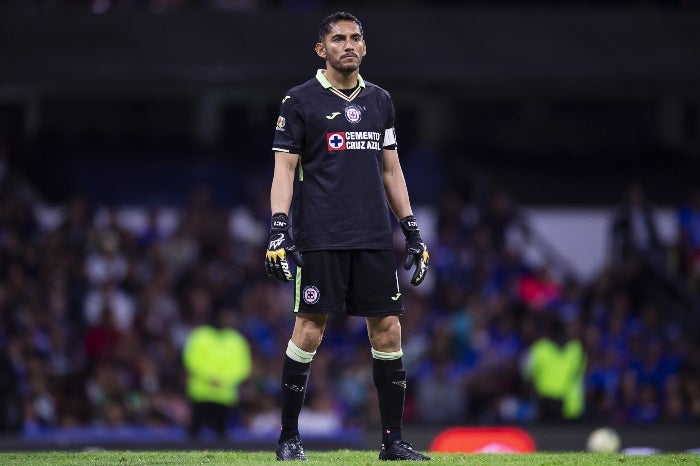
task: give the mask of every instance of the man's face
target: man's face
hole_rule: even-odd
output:
[[[330,31],[325,37],[322,43],[316,43],[316,51],[319,56],[327,61],[332,68],[342,73],[352,72],[358,69],[363,58],[366,53],[366,45],[358,25],[351,21],[339,21],[333,25]]]

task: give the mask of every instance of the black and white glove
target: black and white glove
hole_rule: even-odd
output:
[[[411,279],[410,283],[415,286],[419,285],[423,280],[428,269],[429,255],[427,247],[421,237],[415,216],[411,215],[400,220],[400,225],[406,239],[406,250],[407,256],[403,267],[408,270],[415,265],[415,270]]]
[[[265,263],[265,269],[268,276],[285,282],[289,282],[294,280],[294,276],[291,271],[288,259],[288,255],[292,256],[297,266],[303,267],[303,261],[301,253],[297,250],[289,233],[291,222],[287,215],[283,213],[277,213],[272,216],[268,247],[266,252]]]

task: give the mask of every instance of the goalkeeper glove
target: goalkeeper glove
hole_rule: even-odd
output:
[[[400,225],[406,239],[406,250],[407,256],[403,267],[408,270],[415,264],[415,270],[411,279],[410,283],[415,286],[419,285],[423,280],[428,269],[429,255],[427,247],[421,238],[416,219],[412,214],[400,220]]]
[[[291,223],[287,215],[283,213],[277,213],[272,216],[269,240],[269,244],[266,252],[265,263],[265,269],[268,276],[285,282],[293,281],[294,277],[291,271],[287,255],[291,255],[298,266],[303,267],[303,260],[301,254],[296,248],[289,233]]]

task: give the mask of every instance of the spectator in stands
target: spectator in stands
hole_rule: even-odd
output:
[[[593,422],[609,423],[612,419],[612,414],[618,402],[618,396],[620,388],[621,371],[622,367],[616,359],[613,352],[605,351],[600,348],[600,341],[595,341],[598,329],[593,325],[589,325],[586,347],[589,355],[589,368],[586,383],[586,417]]]
[[[465,417],[467,412],[468,398],[465,380],[465,368],[457,361],[443,355],[439,359],[432,361],[429,366],[424,368],[416,379],[415,398],[418,419],[427,423],[460,423]]]
[[[497,188],[490,193],[487,199],[485,206],[481,209],[479,223],[488,229],[493,249],[499,253],[506,250],[518,250],[527,241],[530,234],[530,230],[527,222],[523,214],[513,201],[509,192],[502,188]]]
[[[563,292],[561,284],[554,277],[549,264],[544,264],[536,266],[532,272],[526,273],[520,278],[519,284],[519,297],[528,307],[532,312],[539,312],[548,309],[552,309],[561,301]]]
[[[101,310],[97,321],[89,324],[85,333],[84,346],[84,352],[86,361],[90,367],[102,361],[108,361],[113,359],[116,354],[116,348],[119,342],[121,335],[119,328],[115,324],[114,314],[107,304],[104,308]]]
[[[5,434],[18,431],[21,426],[22,413],[20,409],[21,401],[18,384],[18,375],[11,359],[5,348],[0,347],[0,434]]]
[[[685,403],[682,391],[681,378],[676,375],[671,375],[667,380],[663,391],[665,400],[662,407],[663,412],[662,412],[661,416],[664,421],[668,423],[685,423],[689,421],[689,417],[686,409],[685,408]]]
[[[86,198],[79,195],[75,195],[70,199],[65,207],[65,213],[63,221],[58,230],[61,239],[76,257],[82,260],[86,252],[86,245],[88,244],[92,228],[91,211],[89,204]]]
[[[310,435],[321,436],[332,436],[337,435],[342,431],[343,425],[343,420],[340,414],[340,410],[337,405],[337,401],[332,396],[333,391],[331,386],[324,387],[321,385],[320,389],[309,393],[309,400],[302,409],[299,416],[299,424],[302,429]],[[330,385],[327,381],[325,385]]]
[[[108,281],[117,284],[121,283],[127,277],[128,267],[128,262],[125,256],[120,250],[120,240],[117,232],[106,230],[96,232],[98,234],[96,249],[88,254],[85,267],[87,277],[91,284],[98,286]]]
[[[681,380],[680,381],[682,393],[687,402],[686,412],[689,419],[696,423],[700,421],[700,343],[695,342],[681,365],[679,372]]]
[[[144,249],[147,249],[154,245],[158,244],[166,238],[166,234],[160,223],[161,209],[156,206],[150,206],[147,211],[146,224],[136,235],[136,241],[139,246]]]
[[[647,198],[645,190],[640,184],[634,183],[628,185],[622,201],[614,210],[611,229],[612,249],[611,254],[613,266],[619,267],[628,260],[632,260],[640,262],[646,266],[657,266],[662,265],[664,246],[659,235],[655,213],[655,209]]]
[[[691,191],[687,204],[686,202],[678,208],[676,214],[676,218],[678,229],[678,236],[675,247],[677,266],[677,270],[682,277],[686,278],[693,289],[697,292],[700,286],[700,188],[696,188]]]
[[[144,285],[139,296],[137,306],[141,309],[142,317],[139,322],[140,330],[147,338],[154,339],[165,338],[179,321],[180,317],[180,307],[175,295],[175,284],[171,274],[165,267],[158,267],[149,275],[149,279]]]
[[[136,309],[134,300],[132,296],[121,288],[112,280],[107,280],[95,288],[92,288],[86,293],[84,305],[84,314],[85,322],[89,325],[94,325],[102,322],[105,314],[108,314],[116,329],[123,332],[128,331],[131,327],[136,317]]]

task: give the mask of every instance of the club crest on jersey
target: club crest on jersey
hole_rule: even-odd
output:
[[[320,292],[317,287],[313,286],[306,286],[303,290],[302,294],[304,302],[311,305],[317,303],[320,297]]]
[[[342,132],[327,132],[327,141],[328,151],[334,151],[345,150],[346,146],[345,134]]]
[[[359,122],[362,117],[362,113],[360,107],[356,105],[348,105],[345,109],[345,116],[348,122],[355,124]]]

